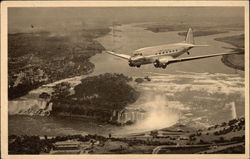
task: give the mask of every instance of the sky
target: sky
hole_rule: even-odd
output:
[[[84,25],[89,24],[87,25],[93,26],[97,25],[102,26],[110,25],[114,21],[120,23],[147,22],[152,21],[159,22],[164,21],[168,22],[173,21],[185,21],[208,22],[206,21],[231,22],[242,23],[244,15],[244,11],[243,7],[112,7],[106,7],[100,8],[92,7],[78,7],[74,8],[66,7],[44,8],[34,7],[26,8],[9,8],[8,13],[8,20],[9,32],[16,31],[21,28],[28,27],[32,25],[44,28],[53,28],[60,27],[60,25]]]

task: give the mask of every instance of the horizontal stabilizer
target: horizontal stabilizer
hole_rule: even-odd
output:
[[[110,51],[105,51],[105,52],[114,56],[120,57],[120,58],[128,60],[132,57],[131,56],[124,54],[120,54]]]

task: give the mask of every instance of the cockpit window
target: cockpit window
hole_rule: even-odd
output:
[[[142,56],[142,53],[137,52],[135,53],[134,54],[133,56]]]

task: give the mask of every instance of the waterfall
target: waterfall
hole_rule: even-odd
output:
[[[128,122],[128,121],[135,122],[142,120],[145,118],[145,114],[146,112],[144,110],[140,109],[135,109],[129,108],[131,109],[126,108],[120,111],[113,111],[112,121],[116,121],[118,123],[124,124]]]
[[[49,100],[43,99],[37,98],[39,99],[33,99],[21,100],[9,101],[8,104],[8,113],[11,115],[27,115],[34,116],[32,115],[44,116],[48,116],[52,110],[52,105],[53,105]]]

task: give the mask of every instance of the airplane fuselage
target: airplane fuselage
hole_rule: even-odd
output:
[[[175,58],[185,53],[189,53],[188,52],[193,46],[192,44],[184,43],[176,43],[174,44],[170,44],[155,46],[151,47],[147,47],[135,50],[133,53],[133,55],[129,61],[129,65],[132,67],[140,67],[140,65],[148,64],[152,63],[161,57],[166,56],[170,58]]]

